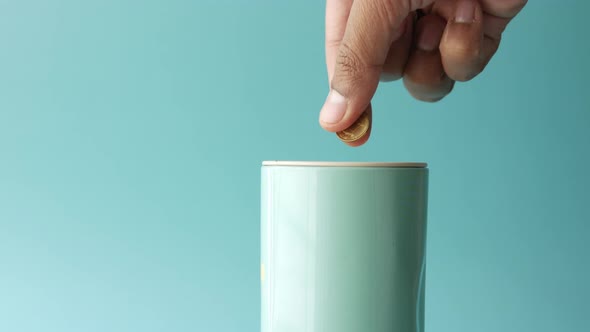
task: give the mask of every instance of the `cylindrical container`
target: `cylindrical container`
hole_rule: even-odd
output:
[[[274,162],[262,162],[261,220],[261,332],[422,332],[424,317],[424,293],[428,171],[424,163],[353,163],[331,162]]]

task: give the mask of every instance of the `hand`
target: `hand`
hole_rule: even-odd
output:
[[[370,102],[380,81],[390,81],[402,78],[406,88],[416,99],[429,102],[438,101],[451,92],[455,81],[469,81],[483,70],[498,48],[502,33],[510,21],[526,5],[526,0],[327,0],[326,11],[326,60],[330,85],[330,92],[320,114],[320,125],[329,132],[336,132],[346,129],[366,110],[371,113]],[[361,140],[347,144],[353,146],[362,145],[369,139],[370,130]],[[417,20],[416,10],[421,10],[425,15]]]

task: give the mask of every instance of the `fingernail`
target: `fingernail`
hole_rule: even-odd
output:
[[[475,14],[475,5],[473,1],[465,0],[458,3],[457,6],[455,16],[455,23],[473,23]]]
[[[331,90],[323,107],[320,113],[320,121],[324,123],[331,124],[337,123],[343,118],[347,108],[347,103],[346,98],[336,91],[335,90]]]
[[[436,50],[439,46],[443,31],[444,27],[439,28],[436,24],[426,24],[420,32],[418,37],[417,46],[418,49],[429,52]]]

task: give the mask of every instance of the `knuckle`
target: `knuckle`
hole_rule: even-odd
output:
[[[526,4],[527,4],[528,0],[515,0],[507,2],[507,7],[506,9],[510,16],[514,16],[523,9]]]
[[[411,79],[404,77],[404,84],[408,92],[416,99],[420,101],[432,103],[436,102],[441,100],[452,92],[454,86],[454,82],[447,78],[444,80],[435,84],[429,84],[414,82]]]
[[[482,51],[480,47],[475,47],[469,43],[457,42],[452,42],[450,43],[443,43],[441,46],[441,52],[444,58],[452,59],[453,62],[464,63],[471,63],[475,61],[479,61],[482,57]]]
[[[452,79],[459,82],[466,82],[471,80],[477,76],[481,71],[460,70],[448,75],[452,78]]]
[[[486,2],[487,6],[484,5],[484,10],[498,17],[511,18],[515,16],[524,8],[528,1],[529,0],[510,0],[506,1],[496,1],[492,2],[490,1]]]
[[[490,15],[486,15],[484,19],[483,30],[484,28],[484,34],[486,38],[488,38],[499,41],[509,22],[509,19]]]
[[[475,62],[470,64],[464,63],[460,63],[453,66],[447,71],[447,75],[452,79],[456,81],[462,82],[466,82],[471,80],[481,73],[483,70],[484,65],[483,62]]]
[[[443,99],[446,95],[438,96],[435,97],[426,95],[422,95],[414,93],[411,95],[416,99],[423,102],[431,103],[435,103]]]
[[[482,71],[485,63],[482,49],[476,48],[455,47],[457,48],[446,49],[444,53],[443,60],[445,70],[450,77],[454,80],[462,82],[468,81],[474,78]]]
[[[453,62],[449,63],[445,66],[447,75],[452,79],[456,81],[463,82],[470,81],[482,72],[484,65],[482,61],[477,60],[472,62]]]

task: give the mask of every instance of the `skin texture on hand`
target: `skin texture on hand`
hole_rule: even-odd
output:
[[[515,17],[526,4],[526,0],[326,0],[326,60],[330,92],[320,113],[320,125],[327,131],[336,132],[346,129],[356,121],[363,111],[371,112],[370,102],[380,81],[384,82],[402,79],[407,90],[416,99],[428,102],[438,102],[452,91],[455,81],[468,81],[478,75],[486,66],[499,47],[501,36],[511,19]],[[359,141],[347,144],[358,147],[368,141],[368,135]]]

